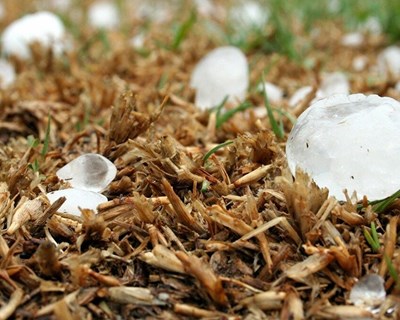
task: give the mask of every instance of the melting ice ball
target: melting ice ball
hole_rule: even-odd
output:
[[[298,119],[289,136],[286,147],[287,158],[290,170],[294,174],[297,166],[309,174],[320,187],[327,187],[332,195],[341,200],[345,199],[343,192],[345,188],[351,193],[355,190],[359,197],[367,195],[369,200],[376,200],[388,197],[400,188],[400,168],[398,164],[398,156],[400,152],[400,103],[392,98],[373,95],[354,94],[350,95],[336,95],[318,101],[310,106]]]
[[[117,170],[114,164],[106,158],[98,154],[90,154],[85,154],[75,159],[67,164],[56,172],[59,179],[62,179],[70,183],[73,188],[97,192],[103,191],[116,176]]]
[[[354,305],[362,307],[366,307],[368,309],[373,309],[373,307],[380,305],[385,300],[386,296],[386,292],[384,286],[384,279],[380,276],[376,274],[370,274],[363,277],[355,284],[351,290],[349,299]]]
[[[73,188],[68,188],[48,193],[47,196],[50,202],[53,203],[57,200],[62,197],[66,197],[66,201],[63,204],[58,210],[58,212],[67,213],[80,216],[81,214],[79,208],[84,209],[89,209],[95,211],[97,210],[97,206],[102,203],[109,201],[105,196],[99,193],[90,191],[77,189]]]
[[[43,46],[48,48],[51,47],[55,54],[61,54],[65,49],[65,31],[64,26],[60,18],[51,12],[44,11],[30,14],[29,14],[11,23],[4,31],[1,38],[3,53],[7,55],[15,55],[21,58],[26,59],[31,58],[30,45],[35,42],[39,43]]]
[[[240,49],[232,46],[227,46],[215,49],[207,54],[197,65],[194,70],[191,79],[190,86],[196,89],[195,103],[198,107],[204,109],[213,107],[221,103],[226,96],[229,96],[229,101],[244,101],[249,84],[249,72],[248,63],[246,57]]]

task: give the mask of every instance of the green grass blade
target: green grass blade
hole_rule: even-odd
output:
[[[378,252],[380,247],[379,242],[377,244],[367,229],[364,229],[363,233],[366,240],[374,252]]]
[[[51,117],[49,114],[48,118],[48,122],[47,124],[45,138],[43,142],[43,146],[40,155],[44,158],[46,155],[48,151],[49,144],[50,138],[51,118]]]
[[[262,84],[263,89],[264,103],[267,110],[268,117],[273,131],[276,136],[280,139],[282,139],[284,136],[284,131],[282,127],[280,127],[280,126],[276,120],[273,113],[273,110],[269,102],[265,88],[264,84],[263,86]]]
[[[233,143],[233,141],[229,140],[216,146],[207,152],[203,158],[204,164],[209,158],[209,157],[220,149],[221,149]]]
[[[385,211],[389,206],[393,204],[393,202],[399,198],[400,196],[400,190],[399,190],[394,193],[394,194],[387,198],[379,201],[377,202],[373,202],[373,210],[377,213],[381,213]]]
[[[379,251],[380,248],[379,238],[378,236],[375,224],[374,222],[371,222],[371,235],[374,241],[378,248]]]
[[[396,284],[396,288],[399,289],[400,289],[400,279],[399,275],[392,262],[390,258],[385,254],[384,258],[388,268],[388,271],[391,277],[392,277]]]
[[[253,106],[250,102],[246,101],[245,101],[233,109],[228,110],[225,112],[221,114],[221,109],[217,109],[216,126],[216,128],[220,129],[222,125],[236,114],[236,113],[241,112],[248,109],[253,107]],[[225,99],[224,102],[225,104]]]
[[[188,19],[181,24],[177,29],[174,35],[174,37],[172,43],[172,49],[175,50],[179,49],[180,46],[183,41],[195,23],[197,19],[197,17],[195,11],[192,11]]]

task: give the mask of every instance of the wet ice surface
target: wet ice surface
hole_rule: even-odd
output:
[[[77,189],[73,188],[69,188],[48,193],[47,196],[51,204],[57,200],[62,197],[66,197],[66,200],[63,204],[58,210],[58,212],[67,213],[80,216],[81,214],[79,208],[84,209],[90,209],[96,212],[96,207],[100,204],[108,201],[108,199],[103,195],[99,193],[90,191]]]
[[[69,182],[73,188],[97,192],[103,191],[116,176],[117,170],[114,164],[106,158],[98,154],[84,154],[73,160],[57,171],[58,178]]]
[[[198,107],[204,109],[214,107],[220,104],[225,97],[229,96],[229,101],[233,102],[237,101],[241,102],[245,99],[249,83],[249,71],[247,59],[240,49],[230,46],[226,46],[215,49],[208,53],[196,66],[192,74],[190,85],[196,90],[195,103]]]
[[[36,41],[46,48],[51,47],[55,54],[61,54],[65,49],[65,28],[60,18],[51,12],[43,11],[26,15],[7,26],[1,37],[2,49],[4,54],[9,55],[15,55],[24,59],[30,58],[31,54],[30,49],[30,45]]]
[[[384,279],[380,276],[376,274],[370,274],[363,277],[355,284],[351,290],[349,300],[356,306],[363,307],[371,311],[378,306],[383,303],[386,297],[386,292],[384,286]]]
[[[378,200],[389,196],[400,189],[400,169],[397,156],[400,152],[400,103],[391,98],[383,98],[376,95],[366,96],[362,94],[338,95],[317,101],[301,115],[289,136],[286,148],[287,157],[290,170],[294,175],[296,167],[300,167],[310,175],[320,187],[327,187],[332,195],[341,200],[346,200],[342,192],[345,188],[351,193],[355,190],[359,198],[366,194],[369,200]]]

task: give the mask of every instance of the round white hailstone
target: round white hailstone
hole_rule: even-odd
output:
[[[332,195],[339,200],[346,200],[342,190],[347,189],[350,195],[355,190],[360,198],[365,194],[369,200],[378,200],[388,197],[400,188],[400,169],[396,155],[400,153],[400,103],[392,98],[373,95],[354,94],[352,95],[337,95],[318,101],[309,107],[298,119],[289,136],[286,147],[286,153],[290,171],[295,174],[296,166],[308,173],[320,187],[327,187]]]
[[[88,209],[92,210],[96,212],[98,205],[108,201],[108,199],[103,195],[99,193],[90,191],[72,188],[68,188],[48,193],[47,197],[52,205],[56,200],[62,197],[66,197],[66,200],[63,204],[58,210],[58,212],[66,213],[80,216],[81,214],[79,208],[84,209]]]
[[[371,17],[368,17],[364,24],[361,26],[361,30],[373,34],[378,35],[382,33],[382,26],[378,18],[374,16],[369,16]]]
[[[61,54],[65,48],[64,40],[65,34],[65,28],[60,18],[51,12],[44,11],[30,14],[29,14],[11,23],[4,31],[1,38],[3,53],[7,55],[15,55],[21,58],[26,59],[30,58],[31,54],[30,49],[30,44],[36,42],[47,48],[51,47],[54,53],[57,55]]]
[[[73,188],[97,192],[104,190],[115,177],[117,172],[117,170],[114,164],[106,158],[98,154],[93,154],[89,153],[80,156],[67,164],[56,172],[58,178],[68,182]]]
[[[88,20],[90,25],[95,28],[102,28],[110,30],[119,27],[120,17],[119,11],[117,7],[113,2],[105,1],[99,1],[94,3],[89,7],[88,12]]]
[[[207,17],[212,16],[216,8],[215,9],[215,5],[212,0],[194,0],[194,4],[198,13],[203,16]]]
[[[390,46],[385,49],[378,55],[377,62],[378,69],[382,74],[386,74],[390,73],[395,76],[399,76],[400,74],[400,47],[394,46]]]
[[[13,65],[6,60],[2,59],[0,59],[0,86],[1,88],[5,88],[12,84],[14,82],[16,77],[16,73],[14,68]]]
[[[385,281],[380,275],[374,274],[368,274],[360,279],[353,287],[351,290],[349,298],[351,303],[353,303],[355,306],[364,307],[371,309],[383,303],[386,297],[386,293],[384,285]]]
[[[260,5],[260,3],[253,1],[245,1],[236,6],[231,9],[229,13],[229,17],[232,23],[234,28],[240,29],[245,28],[253,28],[260,29],[264,27],[267,23],[269,18],[269,13],[267,8]]]
[[[341,44],[344,46],[349,47],[354,47],[352,48],[358,47],[362,45],[364,41],[364,37],[362,33],[358,32],[353,32],[344,35],[341,40]]]
[[[129,41],[130,46],[133,48],[138,49],[143,48],[145,40],[145,37],[144,33],[140,33],[132,37]]]
[[[346,75],[341,72],[334,72],[332,73],[327,73],[322,76],[322,81],[318,90],[316,94],[316,99],[320,99],[324,98],[329,97],[336,94],[349,94],[350,86]]]
[[[312,86],[305,86],[300,88],[292,95],[292,96],[289,101],[289,106],[293,108],[295,107],[302,101],[306,98],[308,94],[310,94],[313,89]]]
[[[352,62],[352,66],[354,70],[360,72],[358,71],[363,71],[366,67],[368,62],[368,58],[365,56],[358,56],[354,58]]]
[[[283,90],[279,87],[269,82],[264,82],[266,83],[260,84],[259,89],[261,92],[265,89],[266,94],[269,101],[270,102],[274,104],[277,103],[281,102],[281,101],[283,97]],[[264,85],[264,89],[261,87]]]
[[[247,59],[241,50],[235,47],[229,46],[216,48],[208,53],[196,66],[192,74],[190,84],[196,91],[195,102],[196,106],[203,109],[214,107],[221,103],[227,95],[230,102],[243,101],[246,96],[249,83],[249,71]]]

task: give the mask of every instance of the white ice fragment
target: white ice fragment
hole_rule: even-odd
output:
[[[5,88],[12,84],[15,80],[16,76],[16,73],[14,68],[12,64],[6,60],[2,59],[0,59],[0,86],[1,88]]]
[[[196,66],[192,74],[190,84],[196,91],[195,104],[200,108],[205,109],[213,107],[221,103],[226,96],[229,96],[229,102],[242,101],[245,99],[249,83],[249,71],[247,59],[241,50],[235,47],[229,46],[225,46],[213,50],[206,55]]]
[[[362,33],[358,32],[352,32],[344,35],[341,40],[341,44],[344,46],[353,48],[361,46],[364,41],[364,37]]]
[[[380,73],[386,74],[390,73],[394,76],[399,76],[400,74],[400,47],[396,46],[390,46],[385,49],[378,55],[377,62],[378,69]]]
[[[113,2],[107,1],[99,1],[94,3],[89,7],[88,14],[88,20],[90,25],[95,28],[114,29],[118,27],[120,20],[120,16],[119,11],[117,7]]]
[[[336,94],[349,94],[350,86],[347,78],[345,74],[341,72],[334,72],[332,73],[326,73],[322,75],[322,81],[318,90],[316,94],[316,99],[320,99],[324,98],[329,97]]]
[[[260,84],[259,89],[262,93],[263,91],[263,85],[269,102],[273,103],[273,104],[281,102],[281,101],[283,97],[283,90],[279,87],[269,82],[265,82]]]
[[[117,170],[114,164],[106,158],[98,154],[90,153],[79,156],[67,164],[56,172],[57,177],[68,182],[73,188],[97,192],[103,191],[116,176]]]
[[[298,119],[288,138],[286,149],[287,158],[290,170],[294,175],[297,166],[308,173],[320,187],[327,187],[331,194],[339,200],[345,200],[343,189],[347,189],[350,195],[355,190],[360,198],[366,194],[369,200],[377,200],[385,198],[391,195],[400,188],[400,170],[397,156],[400,152],[400,103],[392,98],[373,95],[355,94],[351,95],[337,95],[318,101],[310,106]]]
[[[60,18],[51,12],[42,11],[35,13],[26,15],[10,24],[4,31],[1,38],[3,53],[7,55],[15,55],[21,58],[26,59],[30,58],[31,54],[30,49],[30,45],[36,42],[47,48],[51,47],[54,53],[57,55],[61,54],[65,49],[65,31],[64,26]]]
[[[367,309],[371,310],[376,307],[383,303],[386,297],[386,292],[384,286],[384,279],[380,275],[374,274],[368,274],[360,279],[353,287],[351,290],[349,298],[351,302],[356,306],[363,307]]]
[[[363,71],[366,67],[368,63],[368,59],[366,56],[362,55],[361,56],[357,56],[353,59],[352,64],[352,66],[354,70],[360,72],[358,71]]]
[[[109,200],[103,195],[99,193],[90,191],[77,189],[73,188],[68,188],[48,193],[47,196],[51,204],[52,204],[57,200],[62,197],[66,197],[66,201],[63,204],[58,210],[58,212],[67,213],[80,216],[81,214],[79,208],[84,209],[90,209],[96,211],[99,204],[103,203]]]
[[[259,3],[255,1],[243,1],[236,6],[232,7],[229,13],[229,17],[232,24],[234,28],[239,29],[252,29],[250,28],[260,29],[264,27],[267,23],[269,18],[269,12],[267,8]]]
[[[129,41],[130,46],[135,49],[140,49],[144,47],[145,38],[145,34],[143,33],[138,33],[138,34],[132,37]]]
[[[313,88],[310,86],[305,86],[300,88],[299,88],[292,96],[289,101],[289,106],[293,108],[295,107],[302,101],[306,98],[308,94],[310,94]]]

